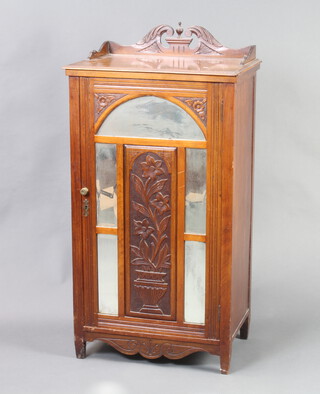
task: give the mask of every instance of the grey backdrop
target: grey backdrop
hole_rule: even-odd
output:
[[[10,0],[2,0],[0,16],[1,79],[1,184],[0,221],[1,225],[0,320],[0,385],[2,393],[86,393],[90,394],[199,393],[320,393],[319,362],[319,317],[320,155],[319,23],[320,1],[255,1],[251,0],[197,1],[176,0],[142,1]],[[254,216],[252,322],[250,337],[247,342],[235,340],[231,376],[219,376],[219,358],[199,353],[177,362],[164,360],[150,362],[139,357],[126,357],[99,343],[88,346],[89,358],[78,361],[74,355],[72,325],[72,317],[68,105],[67,79],[60,67],[69,63],[83,59],[107,38],[126,45],[136,42],[153,26],[164,23],[175,26],[180,19],[185,27],[196,24],[206,27],[225,45],[236,48],[256,43],[258,56],[263,60],[257,83],[255,194]]]

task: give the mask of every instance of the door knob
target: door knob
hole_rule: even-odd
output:
[[[85,196],[89,193],[89,189],[87,187],[83,187],[82,189],[81,187],[80,194],[84,196]]]

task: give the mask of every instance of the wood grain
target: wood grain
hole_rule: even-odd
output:
[[[110,228],[100,227],[96,227],[96,233],[99,234],[106,234],[117,235],[118,233],[118,229],[116,228]]]
[[[185,233],[183,239],[184,237],[184,241],[191,241],[202,242],[206,242],[207,237],[206,235],[198,234],[191,234]]]

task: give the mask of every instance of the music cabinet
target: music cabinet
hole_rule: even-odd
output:
[[[123,46],[107,41],[86,60],[65,67],[70,87],[73,258],[75,346],[77,357],[85,358],[87,341],[101,340],[127,355],[140,354],[150,360],[161,356],[178,359],[200,350],[220,356],[221,373],[228,373],[232,343],[237,334],[243,339],[247,339],[250,316],[250,281],[252,216],[255,74],[261,62],[255,58],[255,45],[237,50],[222,46],[204,27],[192,26],[183,33],[181,25],[174,31],[170,26],[162,25],[153,29],[135,45]]]

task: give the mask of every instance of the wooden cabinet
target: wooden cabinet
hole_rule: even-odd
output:
[[[232,342],[238,332],[242,339],[247,339],[250,314],[250,266],[255,75],[260,63],[255,57],[255,46],[235,50],[224,47],[204,28],[197,26],[187,29],[184,35],[180,26],[175,32],[170,26],[161,25],[154,29],[135,45],[121,46],[112,42],[106,42],[86,60],[65,67],[70,86],[74,307],[75,343],[77,357],[84,358],[86,341],[101,340],[125,354],[139,354],[151,359],[162,356],[177,359],[202,350],[221,357],[221,373],[228,373]],[[190,46],[192,39],[198,42]]]

